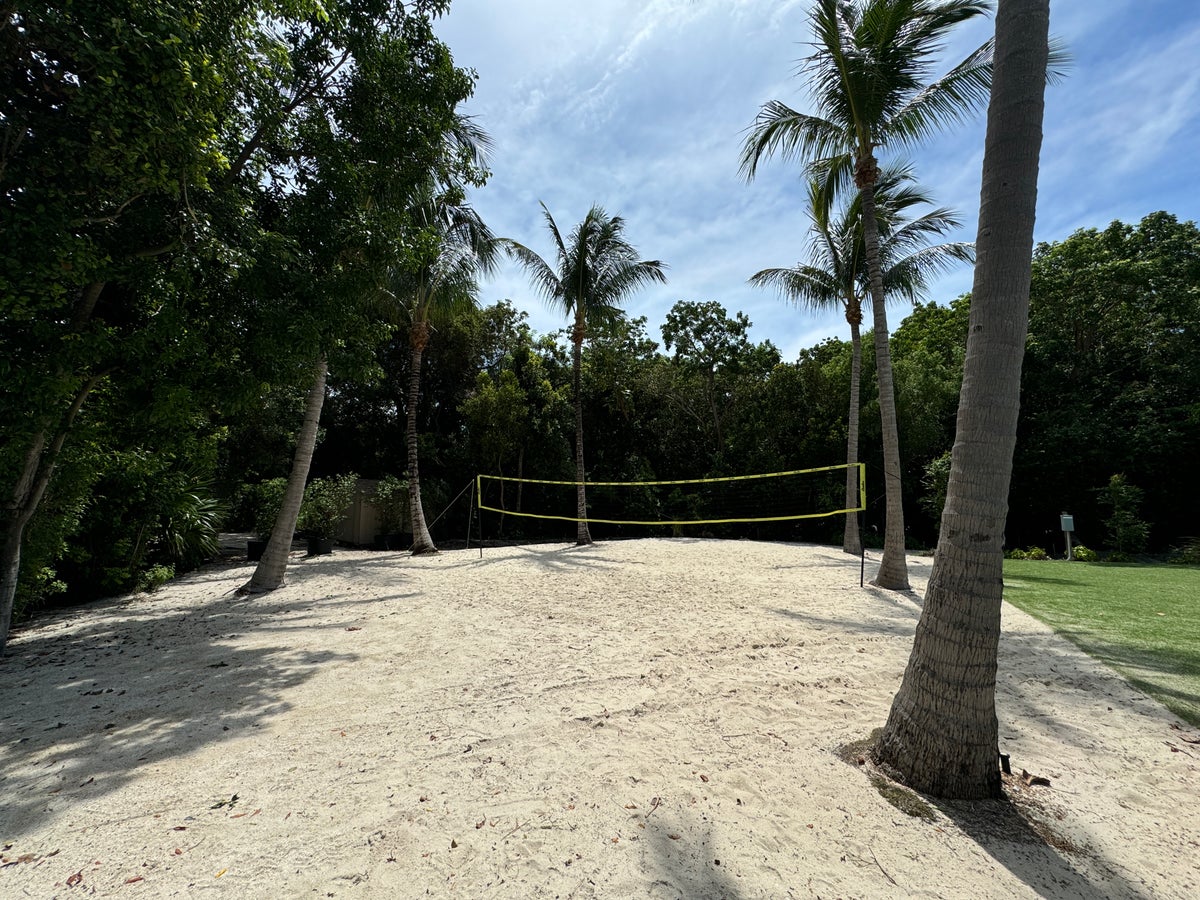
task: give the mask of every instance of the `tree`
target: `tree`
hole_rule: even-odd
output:
[[[254,18],[251,10],[203,18],[195,1],[140,5],[116,13],[106,4],[38,2],[0,4],[0,233],[5,235],[0,260],[0,356],[7,366],[0,457],[3,480],[3,530],[0,546],[0,652],[6,640],[20,571],[24,534],[49,488],[69,437],[90,397],[113,375],[122,340],[147,322],[136,294],[109,289],[114,284],[140,280],[192,232],[199,218],[189,211],[189,197],[220,176],[225,166],[214,127],[228,101],[220,71],[234,53],[232,36]]]
[[[737,312],[731,320],[723,306],[715,301],[679,301],[669,311],[662,329],[665,350],[674,350],[673,363],[685,376],[700,379],[700,403],[689,403],[686,398],[676,398],[677,407],[695,419],[706,430],[714,461],[719,465],[725,452],[725,423],[731,411],[738,377],[754,356],[754,346],[746,336],[751,323],[746,313]]]
[[[970,326],[949,483],[936,554],[908,666],[874,754],[915,789],[954,799],[1000,795],[995,687],[1003,581],[1003,542],[1020,395],[1021,366],[1027,333],[1030,272],[1047,67],[1049,0],[1000,0],[996,22],[996,67],[987,125]]]
[[[876,149],[916,143],[978,108],[986,100],[990,81],[990,41],[937,81],[929,82],[935,56],[952,28],[989,10],[985,0],[818,0],[811,16],[817,51],[803,63],[809,76],[819,115],[802,114],[775,100],[763,106],[742,149],[741,168],[751,178],[763,156],[776,153],[805,160],[833,186],[852,177],[861,198],[866,265],[869,277],[883,444],[887,515],[884,553],[874,584],[896,590],[908,588],[898,432],[889,348],[886,300],[875,194],[880,172],[875,154]]]
[[[619,216],[609,217],[600,206],[593,206],[565,241],[549,210],[542,204],[543,215],[555,245],[556,265],[552,266],[527,247],[515,241],[505,241],[505,247],[529,274],[536,288],[550,304],[559,308],[572,322],[571,333],[576,436],[575,446],[577,508],[577,545],[592,543],[587,521],[583,443],[583,407],[580,387],[582,350],[590,322],[615,320],[622,315],[621,302],[636,289],[651,282],[665,283],[665,264],[656,260],[639,260],[635,249],[624,236],[625,221]]]
[[[431,184],[480,177],[469,149],[459,139],[465,128],[455,106],[470,95],[474,83],[468,73],[454,67],[448,48],[435,37],[427,10],[444,4],[375,3],[359,9],[356,0],[347,0],[325,21],[289,34],[295,63],[302,68],[316,57],[328,68],[319,87],[302,106],[295,131],[281,156],[267,155],[262,163],[273,171],[277,183],[268,186],[262,203],[268,212],[280,211],[278,226],[296,250],[280,277],[302,276],[304,297],[311,304],[294,327],[293,343],[315,358],[314,374],[282,507],[262,558],[245,590],[253,594],[276,589],[282,582],[315,444],[329,360],[339,358],[350,366],[363,365],[386,332],[376,312],[387,274],[403,270],[418,274],[429,261],[419,248],[430,239],[429,224],[414,214],[414,199]]]
[[[410,363],[406,410],[406,442],[408,453],[408,480],[414,555],[437,552],[426,522],[421,500],[418,451],[417,409],[420,392],[422,357],[429,340],[432,321],[452,316],[464,307],[476,305],[479,276],[493,268],[496,257],[497,242],[476,211],[465,202],[462,186],[454,185],[442,189],[430,184],[412,211],[413,223],[419,227],[425,249],[416,265],[400,273],[393,292],[409,317]],[[486,138],[478,141],[481,148],[486,144]]]
[[[813,310],[841,306],[851,330],[852,358],[847,446],[846,508],[857,508],[859,501],[858,477],[860,393],[862,354],[860,331],[863,301],[869,302],[870,276],[867,270],[860,194],[855,197],[833,218],[834,197],[820,178],[808,179],[810,227],[809,261],[786,269],[776,268],[762,270],[750,278],[752,284],[777,287],[788,299]],[[926,241],[959,226],[959,220],[946,209],[938,208],[910,221],[905,215],[912,207],[931,203],[929,197],[913,185],[911,170],[907,167],[886,169],[874,187],[885,297],[902,296],[914,302],[923,292],[930,276],[960,261],[973,261],[971,245],[959,241],[926,247]],[[857,516],[845,516],[842,550],[858,556],[862,549]]]
[[[1109,545],[1113,551],[1113,557],[1127,560],[1130,554],[1142,552],[1148,542],[1149,525],[1138,516],[1143,494],[1142,490],[1128,481],[1123,474],[1113,474],[1101,492],[1102,503],[1110,509],[1111,513],[1104,523],[1106,528]]]
[[[1193,463],[1194,448],[1200,444],[1200,320],[1200,228],[1165,212],[1154,212],[1137,223],[1114,222],[1100,229],[1081,229],[1061,241],[1037,245],[1034,254],[1030,304],[1030,332],[1024,366],[1021,421],[1014,470],[1008,537],[1024,543],[1044,543],[1043,529],[1055,527],[1061,510],[1072,512],[1085,544],[1101,544],[1105,509],[1096,490],[1117,471],[1145,490],[1144,517],[1153,522],[1152,545],[1159,550],[1195,531],[1193,511],[1178,499],[1200,493],[1200,472]]]

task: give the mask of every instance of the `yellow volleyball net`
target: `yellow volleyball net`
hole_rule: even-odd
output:
[[[761,474],[687,480],[614,482],[585,482],[588,523],[620,526],[688,526],[778,522],[822,518],[858,512],[866,508],[865,465],[857,463]],[[577,523],[577,482],[531,479],[479,474],[476,481],[477,508],[506,516]],[[847,504],[847,477],[856,480],[855,505]]]

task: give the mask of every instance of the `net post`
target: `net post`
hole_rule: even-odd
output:
[[[478,525],[478,531],[480,558],[482,561],[483,555],[483,542],[482,519],[483,508],[482,507],[482,476],[477,474],[476,483],[476,499],[479,506]]]
[[[865,571],[865,553],[864,528],[865,518],[863,510],[859,510],[856,514],[858,518],[860,549],[860,588],[864,587]]]
[[[474,523],[475,505],[475,495],[476,481],[471,481],[471,495],[469,501],[469,512],[468,525],[466,535],[466,549],[469,551],[471,530]]]
[[[860,548],[860,588],[864,587],[865,573],[865,519],[866,497],[865,472],[865,463],[858,463],[860,496],[859,509],[857,513]]]

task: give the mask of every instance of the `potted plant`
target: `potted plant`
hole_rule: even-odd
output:
[[[299,530],[308,538],[308,554],[312,556],[331,553],[336,536],[348,513],[356,492],[358,476],[352,473],[340,476],[313,480],[307,485],[298,523]]]
[[[252,515],[253,531],[257,537],[247,540],[247,557],[249,561],[258,561],[263,555],[272,529],[281,507],[286,484],[286,478],[277,478],[252,485],[247,485],[245,489],[246,501]]]
[[[409,521],[408,484],[406,480],[390,475],[379,481],[371,501],[378,518],[377,524],[378,532],[375,537],[375,548],[383,550],[394,550],[406,548],[408,540],[404,533],[404,527]]]

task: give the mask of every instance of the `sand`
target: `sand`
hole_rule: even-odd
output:
[[[930,560],[911,558],[912,595],[858,587],[858,563],[832,547],[665,538],[620,542],[446,552],[433,558],[339,550],[334,556],[294,560],[284,589],[249,599],[234,594],[252,570],[245,562],[214,564],[150,594],[123,598],[43,619],[17,633],[1,666],[0,896],[652,898],[965,897],[1192,897],[1200,895],[1200,746],[1195,731],[1027,615],[1005,605],[998,692],[1001,745],[1013,767],[1050,780],[1048,786],[1009,781],[1024,818],[1007,805],[934,803],[926,820],[889,804],[862,770],[835,752],[883,723],[908,656]]]

